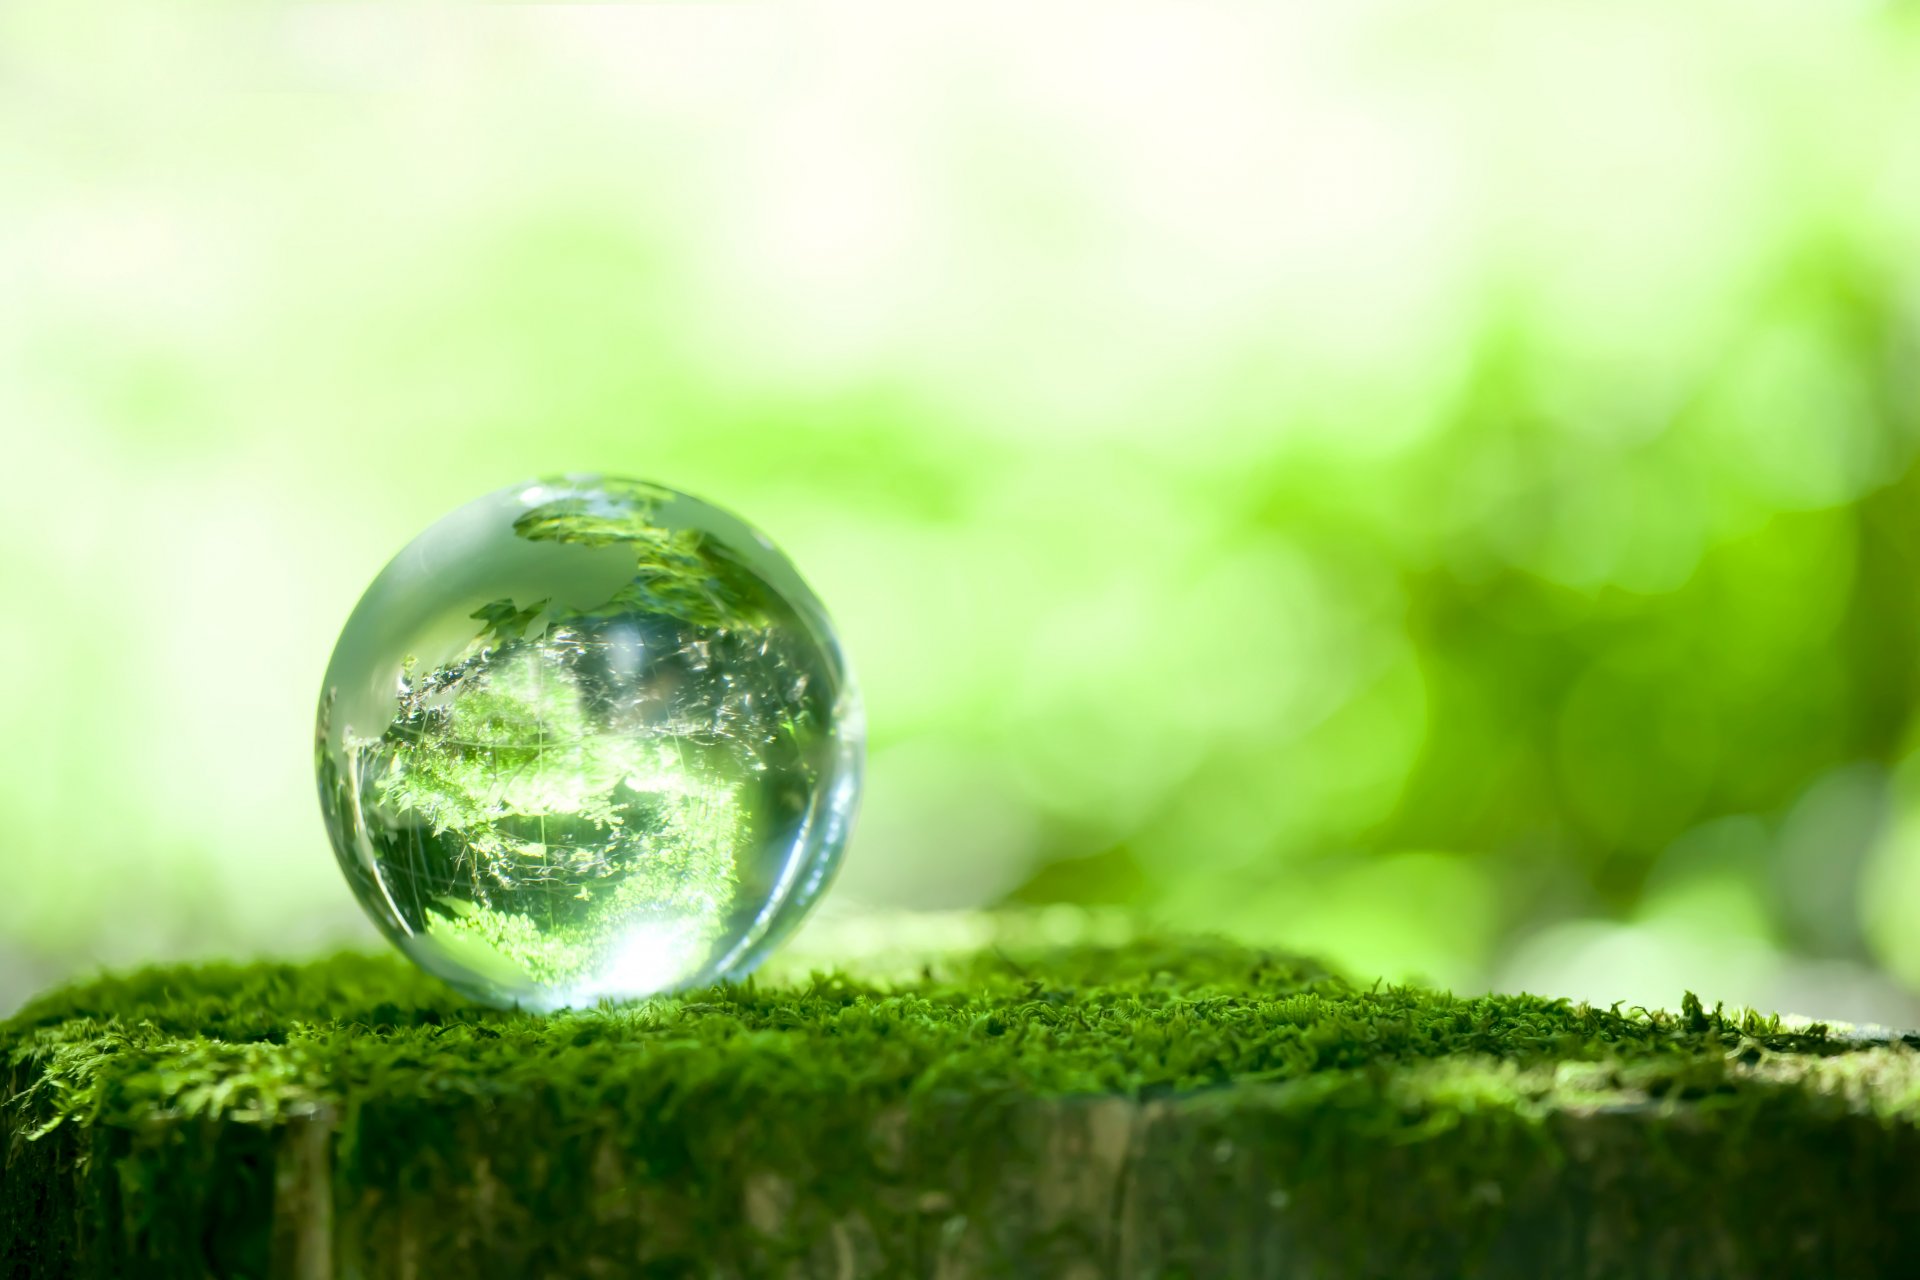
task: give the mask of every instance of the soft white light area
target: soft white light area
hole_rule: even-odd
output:
[[[1034,870],[1042,849],[1036,820],[1004,762],[963,744],[920,737],[875,751],[866,767],[865,792],[852,850],[833,887],[835,895],[863,905],[913,909],[953,909],[989,905],[1017,886]]]
[[[1920,999],[1885,974],[1855,962],[1794,958],[1750,937],[1715,934],[1697,922],[1628,924],[1581,920],[1554,925],[1521,942],[1495,974],[1494,988],[1565,997],[1607,1007],[1618,1001],[1624,1008],[1679,1009],[1685,991],[1692,990],[1705,1004],[1798,1014],[1819,1019],[1908,1027],[1920,1022]]]
[[[567,1003],[575,1005],[590,1004],[604,998],[618,999],[667,991],[688,977],[706,951],[690,938],[685,925],[664,924],[635,926],[618,945],[616,957],[603,980],[570,991]]]

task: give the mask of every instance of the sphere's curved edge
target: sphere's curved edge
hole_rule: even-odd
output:
[[[818,597],[766,536],[720,506],[653,483],[585,471],[516,482],[484,494],[425,529],[381,570],[348,618],[324,676],[314,744],[321,807],[337,857],[363,908],[400,951],[465,994],[497,1006],[547,1010],[659,994],[749,972],[791,932],[831,881],[849,835],[864,763],[864,725],[853,673]]]

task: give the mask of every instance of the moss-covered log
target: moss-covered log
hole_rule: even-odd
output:
[[[891,986],[826,976],[792,985],[726,987],[655,1002],[542,1017],[474,1010],[389,958],[348,956],[312,965],[158,969],[49,994],[0,1028],[7,1077],[0,1252],[12,1277],[1046,1276],[1435,1276],[1829,1277],[1908,1274],[1920,1256],[1920,1056],[1910,1044],[1686,1007],[1681,1015],[1590,1008],[1528,997],[1455,998],[1416,989],[1354,987],[1296,960],[1190,943],[989,955]]]

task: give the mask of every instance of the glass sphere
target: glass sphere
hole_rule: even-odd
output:
[[[512,485],[456,510],[418,536],[375,578],[346,623],[325,676],[316,729],[316,765],[322,808],[337,857],[360,902],[387,936],[422,967],[483,1002],[543,1009],[653,993],[745,974],[793,929],[830,880],[848,833],[860,779],[864,729],[855,685],[823,609],[785,556],[738,518],[680,492],[633,480],[575,476]]]

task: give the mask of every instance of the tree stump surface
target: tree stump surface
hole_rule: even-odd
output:
[[[1915,1040],[1708,1010],[1689,997],[1679,1015],[1348,983],[1298,959],[1201,941],[978,954],[891,984],[828,974],[544,1016],[474,1009],[393,957],[348,955],[314,963],[159,968],[53,991],[0,1025],[5,1159],[0,1171],[0,1271],[11,1277],[828,1277],[1541,1277],[1831,1277],[1911,1274],[1920,1267],[1920,1057]]]

